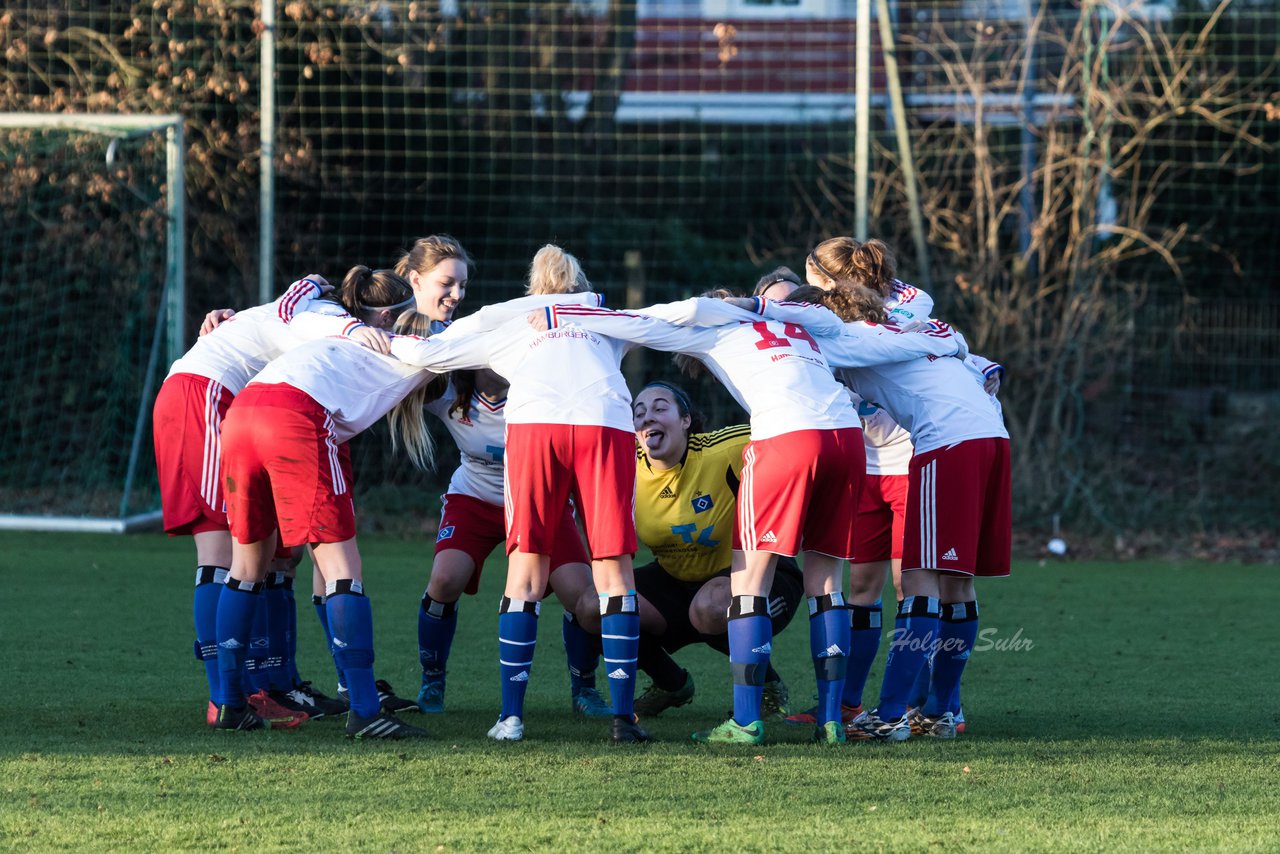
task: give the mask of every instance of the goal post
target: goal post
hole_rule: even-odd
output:
[[[185,350],[185,199],[183,125],[181,115],[0,113],[0,286],[7,316],[0,320],[0,390],[0,530],[123,532],[158,527],[161,520],[151,438],[150,409],[162,370]]]

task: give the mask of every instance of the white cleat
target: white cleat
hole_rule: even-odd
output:
[[[515,716],[510,716],[499,720],[488,732],[488,737],[498,741],[519,741],[523,739],[524,727],[521,717]]]

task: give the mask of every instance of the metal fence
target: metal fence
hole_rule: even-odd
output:
[[[179,112],[187,118],[191,324],[201,307],[258,301],[259,259],[267,257],[272,289],[307,269],[339,274],[353,262],[386,265],[415,237],[443,230],[458,236],[480,261],[468,300],[475,304],[515,295],[535,248],[552,240],[574,252],[613,304],[680,297],[716,284],[744,288],[777,263],[797,267],[816,240],[865,228],[898,248],[902,277],[928,288],[977,349],[1009,365],[1004,401],[1015,443],[1018,527],[1044,529],[1055,516],[1076,530],[1142,541],[1265,542],[1280,506],[1268,428],[1280,404],[1276,215],[1280,208],[1280,13],[1272,2],[1033,0],[874,3],[860,66],[858,0],[664,0],[572,2],[281,2],[264,9],[251,2],[19,2],[0,14],[0,110]],[[372,440],[359,453],[366,504],[380,518],[429,511],[438,476],[425,485]],[[259,247],[264,125],[274,186],[270,243]],[[698,387],[715,423],[741,418],[718,390]],[[275,107],[262,122],[264,43],[274,72]],[[666,361],[649,353],[632,374],[669,373]],[[865,68],[865,131],[859,135],[859,67]]]

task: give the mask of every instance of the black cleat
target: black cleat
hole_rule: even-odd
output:
[[[313,687],[311,683],[305,681],[296,685],[287,692],[270,692],[271,696],[287,708],[297,707],[308,714],[313,719],[336,716],[346,712],[350,709],[347,704],[327,696]],[[285,702],[282,696],[290,701]]]
[[[243,731],[265,729],[270,728],[270,724],[262,719],[248,706],[234,708],[228,705],[218,705],[216,719],[212,724],[212,728],[226,731]]]
[[[375,685],[379,694],[379,698],[383,711],[395,714],[407,711],[421,712],[416,701],[397,697],[387,680],[376,680]]]
[[[611,741],[616,744],[646,743],[652,741],[651,737],[639,724],[636,717],[614,716],[611,725]]]
[[[425,738],[429,734],[424,730],[404,723],[393,715],[384,711],[371,718],[362,718],[353,711],[348,713],[346,728],[347,737],[359,740],[372,739],[382,739],[397,740],[413,738]]]

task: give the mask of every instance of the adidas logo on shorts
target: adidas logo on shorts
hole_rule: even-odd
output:
[[[759,538],[759,542],[762,543],[777,544],[777,538],[773,531],[769,530]]]
[[[623,668],[618,668],[607,674],[609,679],[628,679],[629,675]]]
[[[518,682],[526,682],[529,680],[529,676],[528,671],[521,671],[521,672],[512,677],[511,677],[509,681]]]
[[[959,559],[954,548],[947,551],[941,558],[943,560],[955,561]]]
[[[664,486],[657,497],[660,499],[675,499],[676,495],[670,488],[669,486]]]

